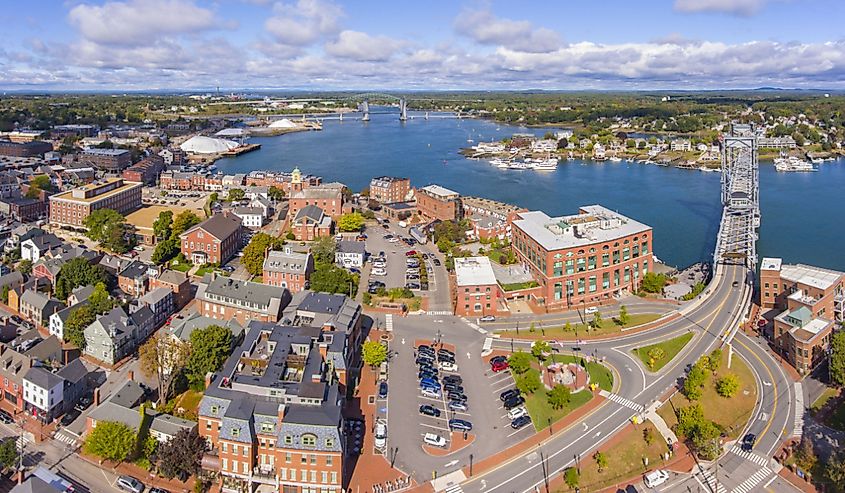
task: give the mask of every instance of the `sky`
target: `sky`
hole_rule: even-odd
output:
[[[763,87],[845,89],[845,1],[839,0],[397,0],[27,0],[1,0],[6,6],[0,13],[0,90],[50,91],[73,90],[112,91],[242,89],[364,90],[371,89],[418,90],[580,90],[727,89]]]

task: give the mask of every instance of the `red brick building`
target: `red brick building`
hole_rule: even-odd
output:
[[[131,165],[131,154],[129,150],[123,149],[107,149],[91,148],[83,151],[80,156],[80,161],[90,163],[97,168],[109,172],[118,172],[126,168]]]
[[[384,176],[373,178],[370,183],[370,199],[378,202],[384,204],[404,201],[409,199],[411,188],[409,178],[401,178],[395,177]]]
[[[502,291],[497,281],[488,257],[468,257],[464,258],[455,258],[455,314],[459,316],[476,317],[499,314],[507,311]]]
[[[417,208],[418,212],[430,220],[452,221],[461,219],[462,215],[462,209],[460,199],[460,195],[456,192],[437,185],[430,185],[417,190],[416,194]]]
[[[207,284],[200,284],[196,295],[197,305],[197,311],[202,315],[217,320],[237,320],[241,326],[246,327],[251,321],[272,322],[278,322],[284,309],[291,302],[291,293],[285,288],[245,281],[236,280],[228,277],[212,275],[211,281]]]
[[[96,210],[106,208],[115,210],[120,213],[124,214],[141,206],[141,195],[143,184],[125,181],[121,178],[109,178],[76,188],[72,190],[53,195],[49,198],[50,204],[50,224],[61,226],[84,227],[83,223],[90,213]]]
[[[20,142],[0,141],[0,155],[16,157],[35,157],[54,150],[52,144],[42,141]]]
[[[164,270],[160,275],[149,278],[149,287],[151,291],[161,287],[169,289],[173,292],[174,309],[177,311],[181,310],[191,299],[191,284],[187,272],[182,272],[171,270]]]
[[[160,174],[165,168],[164,160],[159,156],[153,155],[143,159],[127,168],[123,171],[122,176],[125,180],[135,182],[140,182],[146,185],[154,185]]]
[[[217,214],[205,221],[184,232],[180,237],[181,251],[192,263],[199,265],[210,263],[223,264],[233,257],[242,246],[241,233],[241,224],[240,219],[233,215]]]
[[[463,216],[470,221],[472,228],[472,237],[485,240],[495,239],[504,240],[509,240],[511,236],[511,228],[510,223],[519,212],[527,212],[527,209],[489,199],[476,197],[462,197],[461,202],[463,209]]]
[[[299,210],[290,225],[290,230],[298,241],[310,241],[320,237],[331,236],[334,230],[332,218],[325,214],[321,208],[313,205],[309,205]]]
[[[547,310],[559,310],[596,304],[615,296],[636,291],[643,276],[653,270],[652,239],[652,228],[598,205],[581,207],[578,214],[553,218],[540,211],[518,212],[511,221],[512,231],[512,246],[520,261],[530,272],[540,285],[534,301],[545,306]]]
[[[288,245],[281,251],[269,251],[263,265],[263,283],[268,285],[287,288],[292,294],[308,289],[311,274],[314,269],[314,260],[310,252],[294,252]]]

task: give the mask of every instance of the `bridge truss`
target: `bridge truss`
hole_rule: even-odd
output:
[[[730,133],[722,136],[721,169],[721,198],[723,209],[714,257],[714,262],[741,261],[750,269],[755,269],[757,262],[756,246],[757,230],[760,224],[759,193],[759,175],[757,139],[753,126],[745,124],[734,124]]]

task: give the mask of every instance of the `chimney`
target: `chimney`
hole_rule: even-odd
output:
[[[280,426],[283,421],[285,411],[286,407],[284,404],[279,404],[278,408],[277,413],[278,422]]]
[[[64,352],[63,350],[64,358],[64,365],[66,365],[68,364],[70,360],[70,355],[69,357],[70,352],[69,350],[65,350]]]
[[[134,370],[129,370],[128,373],[128,380],[130,381],[134,381]]]
[[[93,391],[93,406],[96,406],[95,407],[100,405],[100,389],[96,387]]]
[[[205,389],[208,389],[211,385],[212,382],[214,378],[214,373],[212,372],[207,372],[204,379],[205,387]]]

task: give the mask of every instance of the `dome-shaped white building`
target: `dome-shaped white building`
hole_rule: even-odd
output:
[[[230,140],[207,137],[208,136],[194,136],[189,139],[180,145],[180,148],[187,153],[196,154],[210,154],[221,153],[239,147],[237,142]]]
[[[277,120],[273,122],[269,125],[269,128],[278,129],[286,129],[295,128],[297,125],[287,118],[282,118],[284,119]]]

